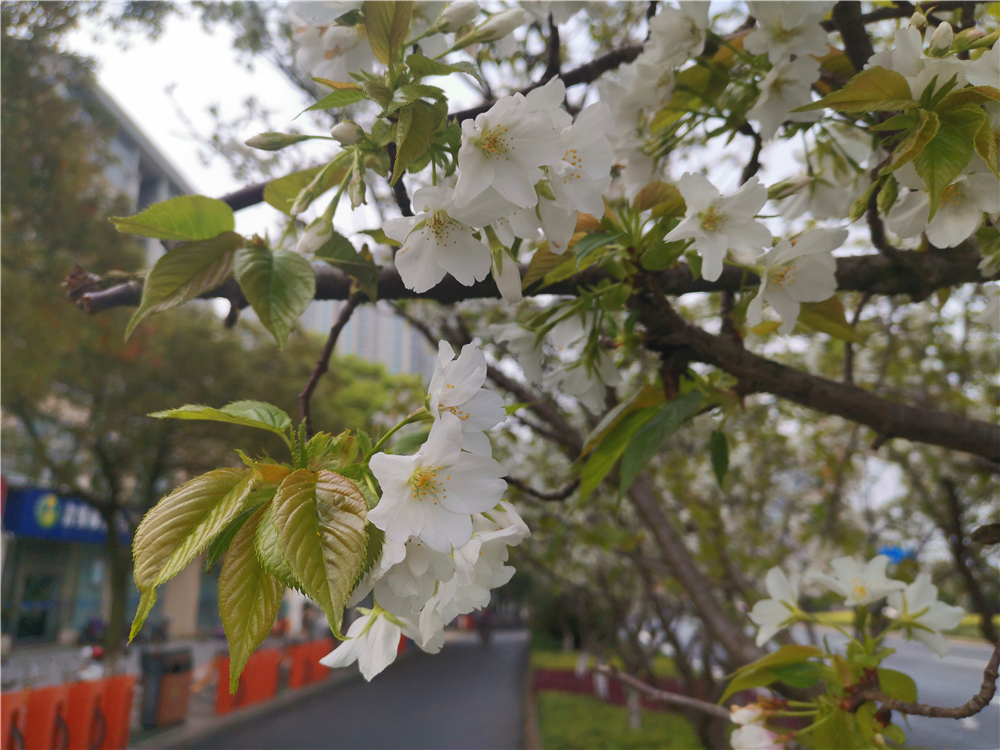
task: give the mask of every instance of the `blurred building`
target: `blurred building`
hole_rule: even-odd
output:
[[[110,585],[104,546],[108,529],[100,515],[82,500],[60,496],[47,489],[36,487],[25,477],[9,477],[12,486],[3,499],[2,600],[0,619],[3,635],[17,642],[72,642],[94,622],[106,621],[110,610]],[[130,199],[136,213],[156,202],[196,192],[106,92],[96,89],[85,92],[74,92],[72,96],[94,100],[117,121],[117,131],[108,145],[113,158],[103,172],[112,190]],[[184,636],[220,627],[217,605],[217,573],[207,576],[196,562],[165,587],[148,622],[169,622],[172,635]],[[146,262],[151,265],[165,250],[159,240],[146,239]],[[128,604],[129,614],[136,610],[140,596],[133,586]]]
[[[422,335],[396,314],[388,303],[382,302],[373,305],[364,305],[355,310],[350,320],[341,333],[335,350],[338,355],[354,355],[366,360],[380,363],[392,374],[408,373],[421,375],[426,383],[432,374],[436,354]],[[340,301],[318,301],[312,303],[301,318],[301,325],[308,330],[324,335],[328,333],[345,303]]]

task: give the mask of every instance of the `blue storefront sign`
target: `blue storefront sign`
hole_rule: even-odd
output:
[[[20,489],[10,488],[3,509],[3,528],[17,536],[40,539],[103,544],[107,539],[107,524],[97,510],[78,498],[70,498],[58,495],[47,489],[33,488]],[[123,519],[118,518],[119,532],[124,542],[129,540]]]

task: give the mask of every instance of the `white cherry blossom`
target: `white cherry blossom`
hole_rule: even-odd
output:
[[[979,315],[974,318],[974,322],[990,326],[994,333],[1000,334],[1000,287],[995,285],[991,285],[986,287],[987,304],[985,308]]]
[[[832,561],[831,565],[836,575],[832,576],[816,572],[812,573],[809,578],[824,585],[845,598],[847,606],[860,606],[873,603],[893,592],[906,588],[903,582],[886,578],[885,570],[890,560],[884,555],[878,555],[864,565],[850,557],[842,557]]]
[[[678,187],[686,202],[687,214],[680,224],[665,236],[665,241],[669,242],[686,239],[695,239],[695,249],[703,258],[702,277],[710,282],[718,279],[722,272],[724,259],[728,249],[744,254],[756,255],[772,241],[771,232],[754,218],[768,199],[767,189],[760,184],[757,177],[751,178],[731,196],[722,196],[716,187],[703,175],[685,173],[678,182]]]
[[[565,209],[556,202],[545,198],[539,200],[537,208],[541,228],[549,245],[550,252],[557,255],[565,253],[574,234],[579,212],[574,209]]]
[[[794,241],[784,240],[768,251],[764,258],[765,268],[757,295],[751,302],[747,310],[747,322],[753,327],[761,322],[763,305],[765,300],[783,320],[779,332],[784,335],[791,333],[799,316],[801,303],[822,301],[830,298],[836,291],[836,262],[831,251],[841,246],[848,236],[848,231],[844,229],[817,229],[806,232]]]
[[[899,73],[907,80],[913,100],[918,101],[930,82],[936,79],[935,87],[938,89],[950,80],[955,78],[957,89],[966,84],[967,62],[953,57],[928,57],[923,50],[923,40],[919,30],[911,24],[895,31],[893,45],[887,49],[872,56],[865,67],[881,66]]]
[[[900,237],[911,238],[925,232],[930,243],[939,248],[955,247],[976,232],[982,221],[984,212],[991,213],[1000,210],[1000,182],[992,173],[984,172],[960,176],[945,188],[941,204],[929,224],[930,198],[922,182],[910,163],[895,172],[899,184],[913,189],[901,197],[890,210],[887,219],[888,227]]]
[[[767,714],[763,707],[758,703],[754,703],[743,706],[730,705],[730,720],[737,725],[760,724],[766,720]]]
[[[578,117],[575,123],[561,132],[559,149],[565,149],[561,160],[549,169],[549,184],[559,206],[566,210],[586,212],[598,218],[602,218],[605,209],[603,195],[611,183],[612,148],[607,136],[612,120],[611,108],[605,103],[599,102],[587,107]]]
[[[818,120],[822,112],[790,112],[795,108],[806,105],[812,101],[810,90],[813,83],[820,77],[820,63],[811,56],[800,56],[793,61],[776,63],[760,83],[760,95],[756,103],[747,113],[747,119],[760,122],[760,136],[765,141],[771,140],[784,121],[807,122]]]
[[[340,668],[348,666],[356,661],[365,680],[369,681],[395,661],[400,638],[404,631],[398,621],[394,622],[383,612],[362,610],[366,614],[352,623],[346,635],[348,640],[342,642],[329,654],[321,659],[320,663],[330,668]],[[417,628],[411,625],[406,628],[408,634],[418,634]]]
[[[730,736],[729,741],[733,750],[784,750],[784,743],[778,740],[778,735],[758,724],[749,724],[736,729]]]
[[[744,48],[753,55],[767,54],[771,64],[787,61],[791,55],[802,56],[808,54],[824,56],[830,48],[827,33],[818,23],[832,9],[834,2],[747,2],[751,13],[757,20],[759,26],[744,39]]]
[[[784,627],[795,621],[795,615],[800,610],[798,606],[800,575],[795,573],[788,577],[778,566],[769,570],[765,578],[765,585],[771,598],[757,602],[749,613],[749,618],[760,627],[756,639],[757,646],[762,646]],[[734,718],[735,723],[745,723]]]
[[[450,344],[440,340],[438,354],[429,387],[429,408],[435,419],[439,419],[445,414],[452,414],[461,422],[464,438],[464,448],[478,454],[487,456],[491,455],[490,442],[483,432],[506,420],[506,413],[503,396],[483,387],[487,374],[486,355],[473,344],[464,345],[457,359]],[[511,265],[516,267],[512,260],[508,259]]]
[[[416,617],[424,605],[433,595],[439,581],[448,582],[455,573],[455,563],[450,554],[435,550],[417,537],[411,537],[404,545],[387,539],[385,545],[403,548],[403,556],[399,563],[388,569],[374,585],[374,596],[379,605],[395,615],[402,617]]]
[[[678,67],[689,59],[700,54],[704,47],[709,19],[710,2],[693,2],[681,0],[678,8],[665,6],[649,22],[649,40],[644,51],[648,50],[659,64],[669,67]]]
[[[362,70],[369,71],[373,69],[376,59],[369,43],[364,25],[348,26],[331,25],[327,26],[317,26],[298,23],[293,13],[293,39],[300,44],[296,56],[296,66],[313,76],[341,82],[353,82],[349,74]]]
[[[489,249],[473,235],[474,227],[482,227],[496,220],[506,209],[506,202],[482,200],[460,209],[454,202],[455,191],[450,188],[439,186],[421,188],[414,193],[413,206],[416,213],[413,217],[403,217],[386,220],[382,227],[387,236],[403,243],[395,257],[395,264],[406,287],[417,292],[427,291],[441,281],[446,274],[451,274],[461,283],[467,286],[484,279],[490,272],[491,264]]]
[[[966,61],[966,78],[969,83],[975,86],[989,86],[996,87],[1000,81],[1000,42],[997,42],[988,50],[975,60]]]
[[[615,366],[612,358],[602,350],[596,358],[592,369],[582,361],[569,365],[558,366],[545,376],[545,386],[551,389],[557,389],[566,394],[574,397],[591,412],[597,414],[605,411],[605,386],[614,387],[621,384],[621,374]]]
[[[289,11],[306,23],[316,26],[324,26],[332,23],[342,16],[351,11],[360,9],[364,3],[360,0],[348,0],[344,1],[311,1],[307,2],[299,1],[290,3],[288,7]]]
[[[554,162],[558,148],[558,135],[551,114],[543,109],[533,110],[535,100],[529,101],[527,97],[503,97],[488,111],[462,123],[462,145],[459,152],[459,175],[456,187],[456,206],[465,207],[490,186],[507,200],[522,208],[533,207],[538,202],[534,186],[543,176],[541,166]]]
[[[958,626],[965,615],[963,608],[948,605],[938,600],[937,587],[932,584],[929,573],[920,573],[912,584],[907,585],[903,590],[890,593],[888,597],[888,604],[900,612],[901,617],[908,621],[912,618],[913,625],[907,624],[902,628],[906,636],[922,643],[940,657],[944,657],[950,646],[947,640],[939,631],[952,629]]]
[[[528,381],[536,384],[541,383],[543,376],[541,351],[536,345],[536,332],[521,327],[515,323],[502,325],[498,324],[491,325],[486,329],[493,337],[495,342],[504,344],[508,351],[515,356]]]
[[[506,482],[499,478],[507,474],[502,466],[491,458],[463,451],[462,424],[454,414],[446,413],[433,423],[427,440],[418,452],[410,457],[379,453],[371,458],[370,468],[384,491],[381,500],[368,514],[369,521],[384,531],[388,540],[403,542],[417,535],[433,549],[448,553],[452,546],[461,547],[471,539],[472,529],[471,514],[485,511],[497,504],[506,488]]]

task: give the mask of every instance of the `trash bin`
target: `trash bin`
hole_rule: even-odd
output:
[[[28,696],[28,704],[23,746],[27,748],[55,748],[66,750],[69,743],[69,730],[66,720],[66,715],[70,689],[67,683],[31,690]]]
[[[143,728],[149,728],[183,722],[186,717],[192,677],[192,653],[190,649],[144,651],[142,655],[142,678],[143,692],[141,714]]]
[[[135,675],[123,674],[108,678],[105,693],[106,737],[104,742],[101,746],[101,750],[124,750],[128,745],[131,727],[131,708],[136,679]]]
[[[70,684],[66,714],[69,738],[68,746],[70,750],[96,750],[102,746],[106,737],[107,721],[104,702],[107,682],[103,680],[98,681],[81,681]]]

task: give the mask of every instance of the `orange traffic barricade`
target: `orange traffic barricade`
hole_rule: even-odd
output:
[[[17,691],[0,694],[0,730],[3,734],[0,738],[0,750],[21,750],[26,747],[24,737],[26,725],[29,691]]]
[[[29,693],[27,715],[24,737],[26,748],[44,750],[56,749],[65,750],[69,744],[69,729],[66,718],[71,685],[63,684],[33,690]]]
[[[100,750],[124,750],[128,745],[131,728],[131,711],[136,682],[136,675],[123,674],[107,678],[104,699],[104,711],[106,719],[106,735]]]
[[[248,661],[246,672],[248,679],[246,705],[251,705],[265,701],[275,696],[277,691],[281,653],[279,649],[273,648],[260,650],[253,654]]]
[[[322,679],[328,674],[330,669],[319,663],[320,659],[327,655],[333,648],[333,640],[327,638],[294,645],[289,648],[291,660],[288,682],[290,688],[298,688]]]
[[[105,680],[75,682],[69,685],[69,695],[66,714],[66,719],[69,729],[69,750],[96,750],[102,746],[106,738],[107,722],[104,709]]]

